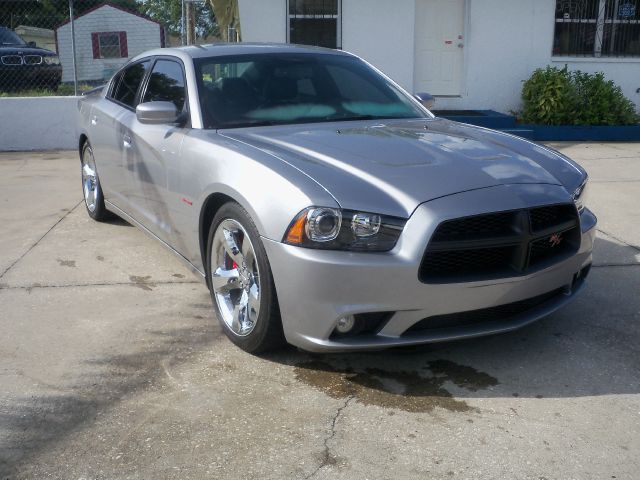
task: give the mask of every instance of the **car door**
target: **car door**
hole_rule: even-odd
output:
[[[172,184],[180,182],[182,163],[180,155],[183,141],[190,128],[186,83],[183,63],[179,59],[172,57],[159,57],[154,62],[140,96],[142,103],[157,101],[168,101],[174,103],[181,114],[181,121],[174,124],[143,124],[135,119],[131,127],[131,139],[135,153],[135,167],[139,190],[135,201],[144,206],[144,225],[161,239],[182,253],[186,250],[181,243],[182,235],[176,222],[177,210],[185,206]]]
[[[103,100],[96,104],[91,113],[89,135],[96,159],[98,171],[106,200],[137,219],[140,218],[131,202],[132,194],[135,188],[133,153],[130,140],[130,128],[135,118],[135,108],[138,98],[139,91],[151,62],[150,58],[127,66],[115,76]]]

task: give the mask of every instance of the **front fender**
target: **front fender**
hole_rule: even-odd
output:
[[[188,253],[192,261],[200,260],[202,234],[208,229],[208,225],[200,225],[203,211],[211,195],[222,194],[239,203],[250,215],[260,235],[271,240],[281,241],[290,223],[301,210],[312,205],[339,207],[335,199],[323,188],[307,175],[273,155],[221,136],[213,131],[195,130],[190,132],[183,145],[181,157],[184,163],[182,175],[185,182],[182,186],[185,193],[190,191],[193,202],[192,211],[199,214],[192,216],[190,229],[194,237],[187,243],[193,246],[193,251]]]
[[[252,147],[218,136],[219,142],[213,143],[203,141],[189,142],[183,154],[190,159],[197,158],[202,167],[197,170],[203,174],[201,178],[202,188],[197,196],[197,207],[200,212],[210,195],[220,193],[228,196],[235,200],[249,213],[261,235],[272,240],[280,241],[294,216],[306,207],[313,205],[340,207],[335,199],[323,188],[307,175],[273,155]]]

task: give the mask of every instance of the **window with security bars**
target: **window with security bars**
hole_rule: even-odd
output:
[[[618,57],[640,57],[640,0],[556,0],[555,29],[554,37],[553,56]]]
[[[319,46],[330,48],[341,48],[341,29],[340,20],[341,0],[289,0],[288,11],[288,37],[290,43]]]

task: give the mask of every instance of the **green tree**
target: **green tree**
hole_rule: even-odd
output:
[[[182,5],[182,0],[139,0],[138,4],[140,11],[161,23],[170,35],[177,36],[181,35]],[[216,36],[218,32],[214,14],[209,4],[205,2],[194,2],[196,35],[201,38],[205,37]]]
[[[212,8],[218,23],[220,30],[221,38],[226,41],[235,41],[235,39],[229,39],[228,36],[229,27],[235,28],[239,35],[240,32],[239,10],[238,0],[207,0],[208,3]]]

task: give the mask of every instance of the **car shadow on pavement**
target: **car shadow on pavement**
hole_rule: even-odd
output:
[[[457,411],[465,411],[472,408],[465,400],[475,398],[520,397],[542,399],[640,393],[640,295],[640,252],[633,247],[599,238],[594,263],[586,287],[574,301],[556,313],[521,330],[494,336],[455,342],[364,353],[313,355],[291,349],[264,356],[268,360],[293,366],[297,380],[336,398],[353,398],[362,403],[413,411],[429,411],[436,407]]]
[[[0,406],[0,424],[2,428],[0,440],[0,480],[19,478],[35,478],[28,472],[33,460],[41,453],[45,452],[67,437],[80,432],[117,404],[134,395],[154,389],[166,379],[168,365],[175,366],[189,362],[199,353],[212,347],[221,336],[219,329],[213,327],[203,318],[196,326],[166,330],[147,331],[147,336],[151,339],[150,348],[89,359],[84,362],[83,372],[73,372],[71,385],[44,384],[36,379],[39,391],[37,395],[9,398]]]
[[[101,222],[110,225],[117,226],[121,226],[131,227],[135,226],[133,225],[124,219],[120,217],[113,213],[109,212],[110,214]]]

